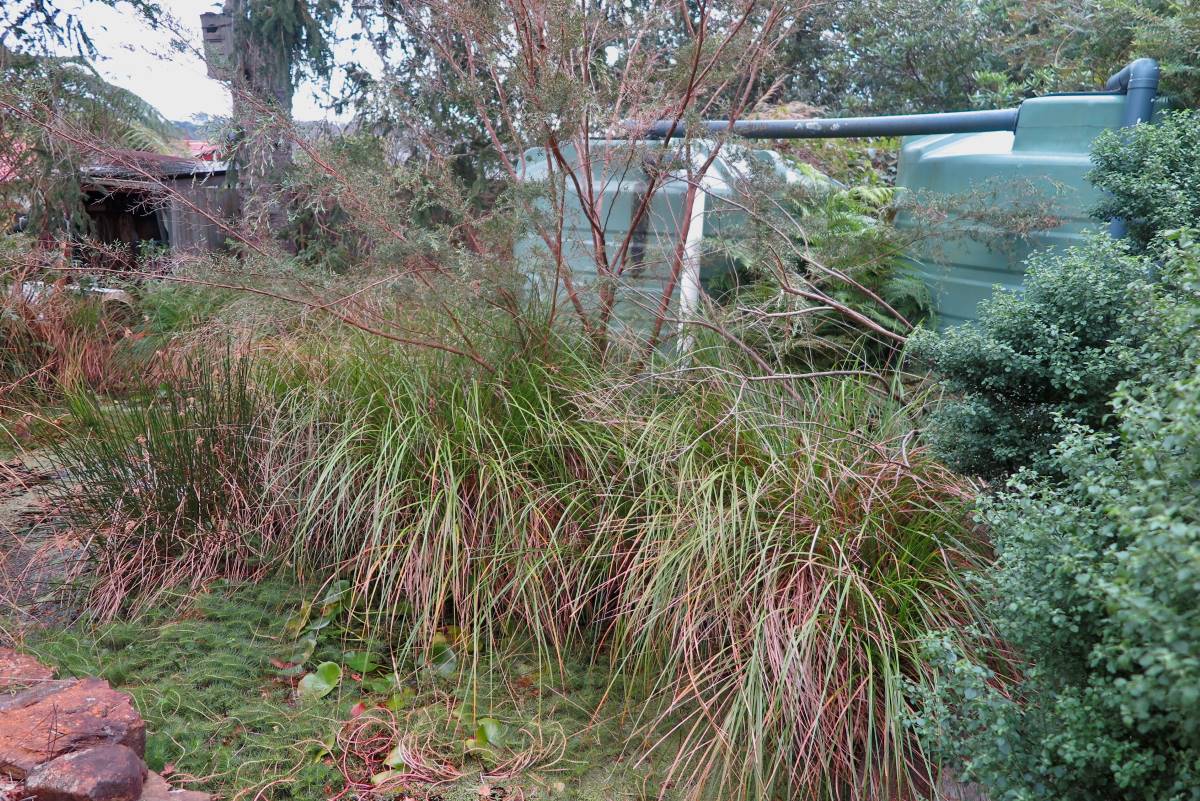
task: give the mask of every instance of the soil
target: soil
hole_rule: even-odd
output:
[[[79,542],[69,533],[51,493],[65,480],[65,471],[55,465],[46,451],[19,452],[0,463],[0,616],[18,624],[46,624],[62,618],[65,610],[52,598],[71,562],[79,553]],[[13,639],[17,633],[0,630],[0,642]]]

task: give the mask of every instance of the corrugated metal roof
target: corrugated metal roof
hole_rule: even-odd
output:
[[[138,150],[110,150],[87,165],[82,172],[90,178],[167,178],[222,174],[227,171],[227,162],[203,160],[189,157],[170,155]]]

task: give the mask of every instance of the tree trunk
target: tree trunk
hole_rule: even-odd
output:
[[[288,204],[281,191],[285,176],[292,162],[291,115],[293,96],[292,57],[283,43],[270,41],[258,34],[246,9],[248,0],[226,0],[224,10],[233,20],[233,38],[236,50],[235,61],[230,78],[233,97],[233,119],[244,133],[237,149],[236,166],[248,219],[263,238],[274,239],[288,252],[294,252],[294,242],[281,237],[288,223]]]

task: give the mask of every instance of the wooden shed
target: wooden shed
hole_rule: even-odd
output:
[[[237,191],[226,184],[228,166],[223,162],[160,154],[144,151],[122,150],[109,152],[85,168],[82,188],[97,239],[106,244],[126,244],[134,255],[142,242],[152,242],[167,246],[173,251],[210,251],[224,248],[227,236],[224,226],[235,220],[240,209]]]

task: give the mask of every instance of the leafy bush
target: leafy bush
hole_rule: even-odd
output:
[[[1052,462],[1064,479],[1058,483],[1023,471],[1003,494],[982,504],[982,520],[992,531],[999,559],[988,580],[997,635],[1027,660],[1028,668],[1015,676],[1000,676],[945,643],[933,642],[932,655],[944,672],[942,694],[926,699],[929,716],[916,722],[971,778],[984,783],[995,801],[1143,801],[1196,799],[1200,785],[1200,725],[1194,712],[1200,699],[1200,508],[1195,492],[1200,471],[1200,245],[1188,233],[1166,248],[1162,284],[1154,293],[1155,330],[1138,352],[1144,374],[1123,383],[1115,396],[1116,431],[1094,432],[1077,425],[1054,451]]]
[[[1108,194],[1094,212],[1099,219],[1120,218],[1128,223],[1130,237],[1141,247],[1147,246],[1159,232],[1194,225],[1200,222],[1200,113],[1189,111],[1165,112],[1154,125],[1138,125],[1132,130],[1108,130],[1096,139],[1092,157],[1095,166],[1089,175],[1090,182]]]
[[[903,242],[890,222],[894,192],[890,187],[865,185],[843,188],[803,163],[795,166],[808,175],[804,190],[793,196],[786,218],[735,248],[740,265],[737,290],[721,296],[722,323],[775,364],[802,369],[832,363],[881,363],[891,356],[912,326],[932,315],[929,289],[901,257]],[[782,231],[796,232],[784,237]]]
[[[957,327],[940,334],[923,329],[910,339],[910,354],[929,364],[951,398],[932,413],[927,430],[936,453],[961,472],[996,477],[1028,465],[1040,470],[1054,466],[1049,451],[1071,423],[1101,428],[1109,411],[1109,397],[1119,382],[1135,374],[1142,367],[1130,348],[1141,336],[1147,319],[1139,298],[1148,291],[1150,264],[1102,234],[1082,246],[1057,253],[1035,254],[1029,261],[1023,293],[1001,292],[981,304],[976,325]]]

